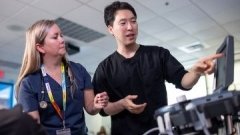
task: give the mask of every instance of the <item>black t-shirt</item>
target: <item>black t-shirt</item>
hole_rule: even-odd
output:
[[[174,84],[175,84],[177,88],[184,89],[181,85],[182,78],[187,71],[184,68],[170,53],[169,51],[161,47],[153,46],[146,46],[140,45],[140,47],[132,58],[125,58],[117,52],[115,52],[109,56],[103,61],[99,65],[94,75],[93,80],[94,89],[96,93],[103,91],[107,91],[109,98],[109,102],[114,102],[119,100],[129,95],[138,95],[138,98],[133,102],[138,103],[145,103],[146,101],[147,105],[144,111],[140,114],[133,114],[126,110],[123,111],[111,117],[112,123],[111,131],[113,135],[138,135],[142,134],[148,130],[152,128],[157,127],[156,121],[153,116],[154,115],[154,111],[160,107],[167,105],[167,96],[165,84],[165,80]]]

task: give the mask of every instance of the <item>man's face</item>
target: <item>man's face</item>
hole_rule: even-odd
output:
[[[115,19],[112,26],[109,25],[108,28],[109,32],[116,38],[118,44],[127,45],[131,44],[135,44],[138,32],[138,25],[136,19],[136,18],[133,13],[129,10],[118,10],[115,15]]]

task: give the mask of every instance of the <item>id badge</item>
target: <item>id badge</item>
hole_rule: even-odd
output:
[[[66,128],[64,129],[56,130],[56,135],[71,135],[71,131],[70,128]]]

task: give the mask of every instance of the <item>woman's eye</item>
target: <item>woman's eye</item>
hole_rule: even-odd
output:
[[[61,33],[58,35],[61,37],[65,36]]]

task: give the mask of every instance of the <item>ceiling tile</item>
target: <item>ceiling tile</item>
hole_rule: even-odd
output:
[[[139,23],[139,29],[149,34],[154,34],[159,32],[164,31],[168,29],[170,29],[174,27],[174,25],[168,21],[160,17],[157,17],[153,18],[149,20],[142,23]]]
[[[115,1],[113,0],[102,0],[104,1],[98,0],[93,0],[88,3],[86,4],[89,5],[91,7],[96,9],[103,13],[104,12],[104,8],[111,3]]]
[[[180,0],[182,1],[176,0],[170,0],[166,1],[158,0],[134,0],[140,3],[144,6],[148,8],[149,10],[153,10],[156,14],[163,15],[168,12],[178,9],[179,9],[186,6],[192,4],[188,1],[190,0]],[[167,3],[169,4],[166,4]]]
[[[17,1],[28,4],[33,2],[37,0],[17,0]]]
[[[223,26],[229,33],[234,34],[238,34],[240,37],[240,20],[235,20],[237,21],[233,21],[223,25]]]
[[[169,12],[166,13],[162,15],[165,18],[171,22],[176,25],[184,24],[192,21],[198,18],[201,18],[206,17],[208,16],[204,13],[197,7],[193,5],[189,5],[184,7],[180,9],[179,9]]]
[[[178,47],[183,46],[189,45],[200,41],[196,39],[191,36],[183,36],[185,37],[178,38],[168,41],[168,43],[169,45]]]
[[[226,9],[233,8],[239,8],[240,2],[239,0],[192,0],[192,2],[196,4],[205,12],[210,15],[213,15],[219,13],[225,12]]]
[[[74,22],[95,30],[104,34],[107,34],[107,28],[104,23],[103,15],[104,14],[99,11],[88,6],[86,6],[84,5],[64,15],[63,18],[65,18]]]
[[[160,40],[166,42],[164,41],[169,41],[174,39],[183,37],[187,35],[185,32],[180,29],[179,29],[175,27],[176,28],[172,28],[166,31],[162,31],[153,35],[155,37],[159,39]]]
[[[29,26],[31,25],[37,21],[43,19],[56,19],[56,16],[55,16],[50,13],[48,13],[39,9],[29,6],[26,7],[17,14],[18,15],[13,18],[17,20],[22,20],[22,22],[27,23],[25,24]]]
[[[82,5],[81,3],[76,1],[77,0],[68,0],[66,5],[66,0],[41,0],[37,1],[31,4],[37,8],[39,8],[43,10],[44,11],[57,15],[61,16],[62,15],[76,8],[81,6]]]
[[[171,54],[175,57],[176,57],[180,55],[186,53],[180,50],[176,47],[173,47],[169,50]],[[165,48],[165,47],[164,46],[164,48]]]
[[[203,41],[203,44],[207,44],[210,48],[215,47],[215,49],[219,47],[223,42],[226,36],[224,35],[222,36],[221,36],[213,38],[208,39]]]
[[[10,18],[1,23],[0,29],[1,28],[2,28],[7,31],[15,32],[17,34],[25,34],[25,32],[29,26],[24,22],[21,20],[17,20],[17,19],[13,17],[11,18]]]
[[[215,14],[216,15],[212,15],[212,19],[213,17],[219,24],[223,24],[237,20],[239,20],[240,18],[240,5],[239,3],[238,8],[230,8],[223,11]]]
[[[153,18],[156,18],[156,14],[149,9],[147,8],[143,5],[133,1],[130,2],[129,0],[124,0],[130,3],[134,8],[136,12],[137,16],[137,19],[139,23],[147,21]]]
[[[200,58],[205,57],[209,55],[215,54],[217,49],[218,49],[219,46],[212,46],[206,49],[204,49],[200,51],[192,53],[191,54],[197,58]]]
[[[2,15],[0,17],[0,23],[2,23],[7,17]]]
[[[206,30],[204,30],[194,34],[193,35],[197,38],[204,41],[204,40],[208,40],[209,39],[218,37],[223,36],[229,35],[228,34],[223,28],[218,26],[213,26],[215,27],[212,27]]]
[[[95,46],[102,49],[103,50],[111,52],[114,50],[116,50],[116,46],[117,48],[115,39],[112,35],[108,35],[104,37],[89,44],[91,46]]]
[[[213,25],[217,25],[212,19],[207,17],[202,17],[204,18],[198,18],[190,22],[180,25],[178,26],[185,31],[190,34],[193,34],[203,30],[205,30],[209,28],[215,26]]]
[[[138,22],[143,22],[155,17],[157,15],[155,14],[150,10],[144,6],[143,6],[137,2],[133,1],[126,0],[122,0],[124,3],[124,1],[130,3],[134,8],[137,14],[137,18]],[[108,5],[115,1],[116,0],[106,0],[102,1],[98,0],[94,0],[90,2],[89,1],[88,5],[96,9],[97,9],[103,13],[104,12],[104,8]],[[103,21],[103,17],[102,15],[102,19]],[[139,15],[140,14],[142,15]]]
[[[1,0],[0,11],[0,16],[12,16],[19,12],[24,6],[25,5],[15,0]]]
[[[16,39],[20,36],[25,34],[25,31],[24,33],[22,32],[17,32],[11,31],[7,29],[2,28],[0,29],[1,33],[0,31],[0,37],[1,41],[0,46],[5,45],[9,42]],[[12,36],[9,36],[10,35]]]
[[[137,38],[137,43],[144,45],[160,45],[160,43],[163,43],[161,42],[156,38],[151,36],[147,36],[143,37],[139,36],[138,40]]]
[[[161,41],[151,35],[148,34],[143,31],[139,30],[138,33],[137,43],[144,45],[158,45],[158,47],[161,43],[162,45]]]
[[[191,54],[184,53],[178,54],[176,54],[172,53],[175,58],[177,58],[177,60],[179,60],[181,62],[189,61],[197,59],[196,57],[195,57]]]
[[[77,0],[75,1],[79,1],[83,3],[86,3],[92,0]]]

